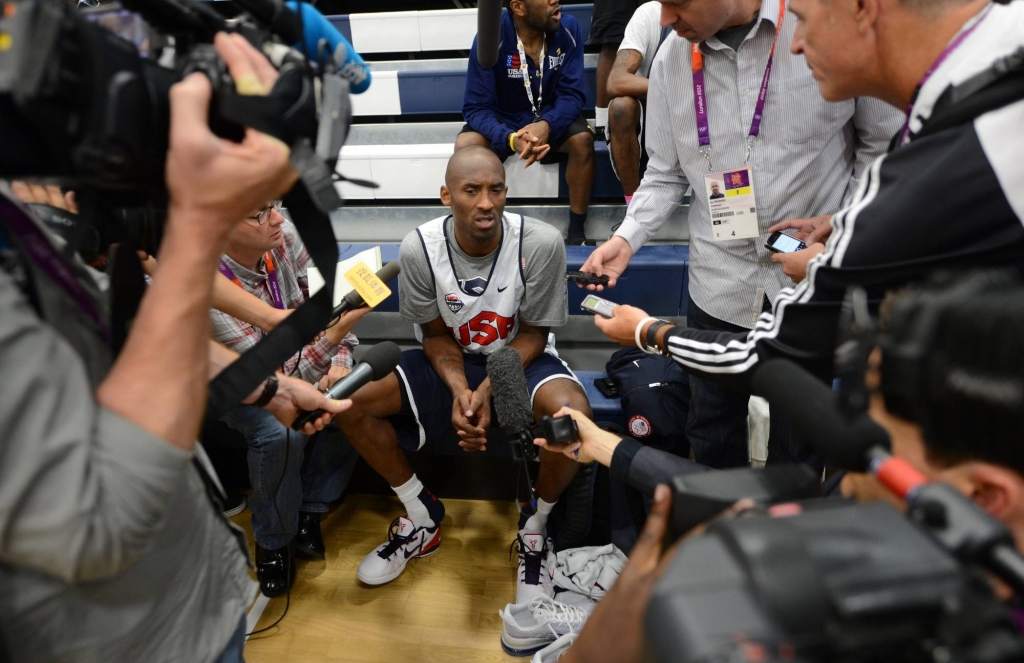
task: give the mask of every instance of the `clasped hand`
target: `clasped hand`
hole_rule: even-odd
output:
[[[454,395],[453,402],[452,423],[460,439],[459,444],[466,452],[481,451],[486,450],[486,433],[491,421],[490,398],[491,394],[489,386],[486,382],[475,390],[465,389]]]
[[[524,169],[542,159],[547,155],[551,147],[548,142],[550,133],[550,126],[545,120],[540,120],[524,127],[514,134],[513,143],[513,148],[519,155],[520,160],[525,160]]]

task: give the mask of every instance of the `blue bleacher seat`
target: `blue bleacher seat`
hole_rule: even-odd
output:
[[[628,303],[644,310],[652,315],[664,317],[686,315],[688,285],[687,272],[689,247],[685,245],[650,245],[641,248],[630,262],[629,267],[614,289],[606,291],[600,296],[619,303]],[[593,247],[571,246],[566,248],[568,269],[579,269],[593,250]],[[587,291],[572,285],[569,289],[569,315],[590,315],[580,309],[580,304]],[[373,246],[369,244],[338,243],[339,260],[343,260]],[[382,243],[380,248],[384,263],[398,259],[399,243]],[[398,296],[391,296],[375,310],[386,312],[397,312],[399,308]],[[387,285],[395,294],[398,290],[397,278]]]
[[[477,28],[475,9],[454,9],[379,13],[367,13],[327,16],[328,20],[346,37],[361,54],[396,52],[421,52],[459,50],[469,50]],[[591,26],[592,4],[572,4],[561,7],[564,13],[575,17],[580,25],[584,41],[588,39]]]

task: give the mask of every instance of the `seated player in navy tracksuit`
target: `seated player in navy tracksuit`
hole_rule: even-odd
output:
[[[580,27],[574,16],[562,16],[558,0],[512,0],[502,16],[498,62],[488,71],[477,62],[477,43],[475,39],[470,54],[463,109],[466,124],[456,141],[455,151],[469,145],[489,146],[503,161],[514,153],[520,154],[527,167],[537,160],[546,163],[558,160],[558,154],[568,155],[567,173],[570,207],[570,222],[567,243],[582,244],[585,240],[584,228],[594,177],[593,131],[581,114],[585,102],[584,75],[584,44]]]

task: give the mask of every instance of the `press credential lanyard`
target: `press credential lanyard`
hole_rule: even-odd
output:
[[[710,133],[708,117],[708,106],[705,88],[703,58],[699,45],[695,43],[692,47],[691,68],[692,68],[694,101],[700,153],[704,156],[708,163],[708,172],[713,170],[710,158]],[[759,135],[759,130],[765,104],[775,50],[786,8],[785,0],[781,0],[775,33],[766,68],[762,80],[747,141],[747,151],[744,164],[749,162],[752,145]]]
[[[954,38],[924,74],[917,86],[911,100],[906,109],[906,119],[901,133],[900,146],[907,143],[910,131],[910,121],[915,101],[920,91],[938,68],[973,32],[983,21],[992,7],[991,2],[982,10],[973,24]]]
[[[273,259],[269,251],[264,256],[267,272],[267,278],[273,302],[275,308],[282,310],[285,308],[279,283],[276,274],[276,270]],[[244,288],[241,282],[226,263],[222,259],[218,267],[220,273],[240,287]]]
[[[520,68],[527,96],[530,102],[535,119],[539,117],[539,109],[542,103],[543,91],[543,81],[546,43],[546,35],[541,48],[538,67],[539,75],[538,91],[536,102],[534,98],[528,68],[528,60],[522,40],[516,32],[517,40],[517,47],[520,59]]]

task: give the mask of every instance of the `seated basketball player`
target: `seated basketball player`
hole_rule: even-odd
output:
[[[499,159],[487,148],[472,145],[456,152],[448,163],[441,199],[452,214],[427,222],[408,235],[401,245],[400,309],[403,319],[420,326],[423,348],[404,352],[399,368],[384,379],[366,385],[353,396],[353,407],[335,420],[367,463],[388,481],[408,512],[393,523],[387,540],[367,555],[356,572],[362,582],[378,586],[399,577],[409,560],[437,552],[445,506],[416,478],[403,450],[416,451],[428,440],[455,429],[465,452],[485,449],[487,426],[500,424],[492,418],[490,383],[486,375],[486,355],[508,344],[521,354],[536,417],[553,414],[566,404],[590,413],[584,389],[569,368],[547,349],[549,328],[563,325],[567,319],[564,245],[557,229],[542,222],[503,212],[506,198],[505,171]],[[538,506],[517,535],[520,553],[517,603],[543,593],[551,596],[554,559],[546,533],[547,519],[555,502],[576,473],[576,463],[562,454],[542,451],[536,485]]]

